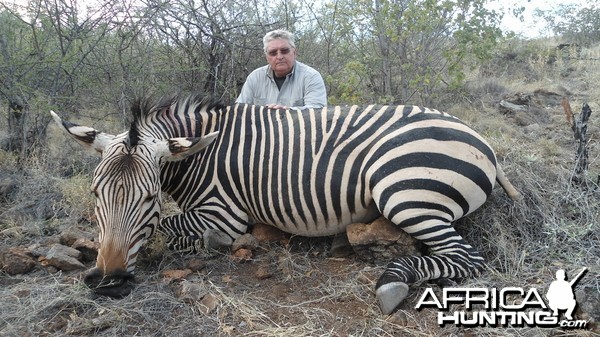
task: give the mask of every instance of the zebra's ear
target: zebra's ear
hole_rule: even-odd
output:
[[[74,139],[87,150],[93,153],[101,155],[108,144],[116,137],[113,135],[98,131],[90,127],[82,126],[62,120],[55,112],[51,111],[50,112],[55,122]]]
[[[219,133],[217,130],[202,137],[188,138],[172,138],[165,140],[157,141],[157,151],[160,158],[169,161],[174,161],[181,160],[200,151],[209,145],[215,140]]]

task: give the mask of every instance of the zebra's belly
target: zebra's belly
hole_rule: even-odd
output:
[[[311,217],[304,219],[301,217],[292,217],[294,220],[281,221],[281,219],[266,219],[252,218],[250,222],[259,223],[263,223],[277,228],[285,232],[296,235],[311,237],[329,236],[345,232],[347,226],[354,223],[369,223],[381,215],[373,203],[370,207],[359,209],[352,213],[348,212],[343,214],[339,217],[332,215],[326,216],[319,213],[315,218]],[[273,214],[277,213],[274,209]]]

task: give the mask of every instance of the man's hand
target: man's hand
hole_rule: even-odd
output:
[[[284,106],[285,105],[273,104],[266,104],[265,106],[270,109],[288,109],[288,107]]]

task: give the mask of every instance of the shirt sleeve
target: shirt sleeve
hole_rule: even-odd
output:
[[[246,79],[239,95],[235,102],[238,103],[250,104],[254,104],[254,89],[256,80],[254,79],[255,75],[253,71],[252,73],[250,73]]]
[[[327,105],[327,99],[326,88],[322,77],[318,71],[314,70],[307,78],[305,83],[304,98],[304,106],[298,107],[292,107],[293,109],[297,109],[301,110],[313,108],[321,108]]]

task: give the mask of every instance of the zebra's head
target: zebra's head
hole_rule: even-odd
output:
[[[88,149],[101,155],[102,159],[94,171],[91,188],[96,198],[95,213],[99,227],[99,238],[100,246],[95,267],[86,275],[84,282],[97,293],[114,297],[121,297],[129,294],[133,287],[133,273],[138,252],[142,245],[154,232],[159,222],[161,207],[161,186],[160,175],[161,163],[168,161],[177,161],[196,153],[214,141],[218,132],[211,133],[203,137],[159,139],[144,135],[140,132],[135,121],[129,131],[118,135],[113,135],[98,131],[92,128],[61,121],[59,116],[51,112],[56,123],[78,142]]]

